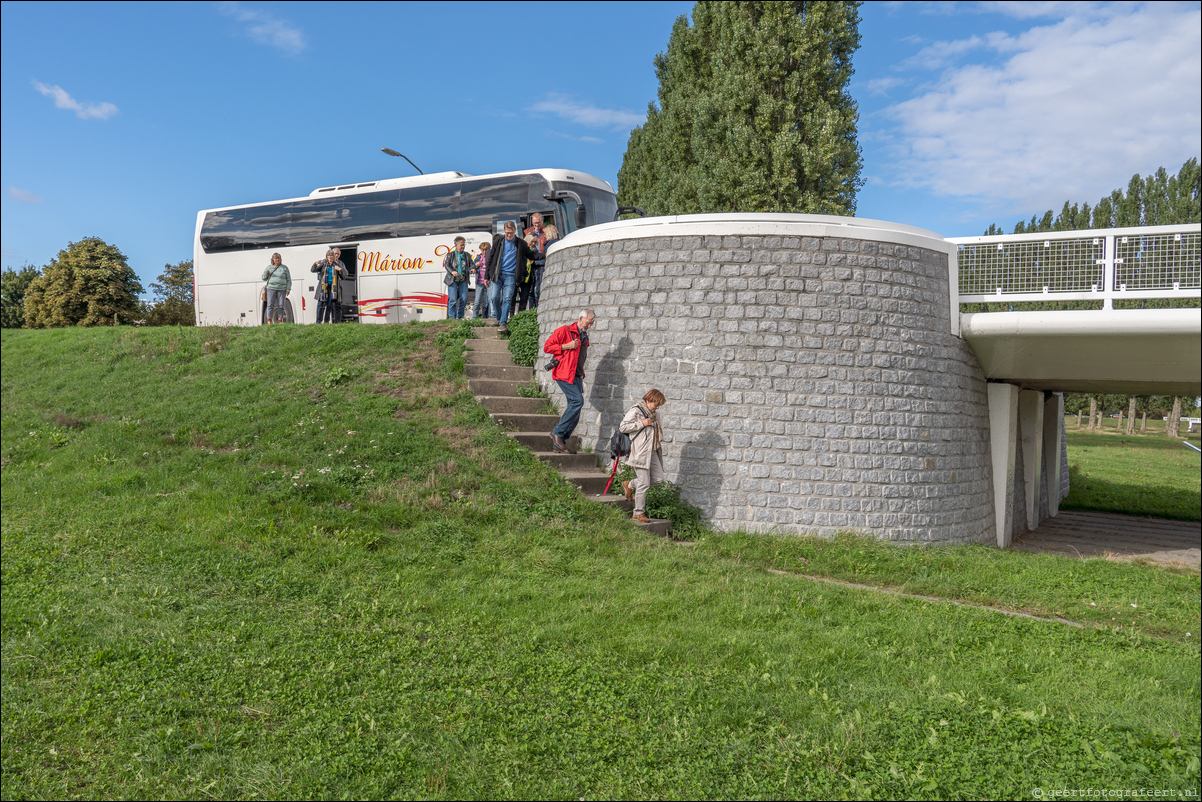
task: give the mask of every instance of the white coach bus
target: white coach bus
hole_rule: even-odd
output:
[[[616,196],[610,184],[587,174],[565,170],[541,169],[481,176],[451,172],[317,189],[304,198],[199,211],[193,244],[196,325],[260,325],[267,319],[261,276],[277,251],[290,270],[293,283],[285,313],[291,322],[316,323],[315,276],[309,268],[332,247],[338,247],[351,278],[343,284],[343,321],[390,323],[446,318],[447,296],[442,263],[456,236],[463,235],[472,254],[511,220],[521,233],[537,211],[563,235],[588,225],[614,221],[618,210]]]

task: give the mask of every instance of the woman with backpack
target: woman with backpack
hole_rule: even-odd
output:
[[[633,519],[645,523],[651,520],[645,513],[646,495],[651,486],[662,483],[665,479],[662,462],[662,450],[663,434],[656,413],[666,400],[662,392],[653,388],[644,395],[642,402],[633,407],[625,416],[619,426],[619,430],[630,437],[630,452],[625,462],[635,469],[635,481],[623,481],[623,489],[627,499],[634,502]]]

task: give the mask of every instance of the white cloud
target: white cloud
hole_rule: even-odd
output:
[[[33,79],[32,84],[37,91],[44,95],[54,99],[56,108],[74,111],[82,119],[107,119],[118,113],[118,108],[114,104],[106,102],[94,103],[80,103],[58,85],[48,86]]]
[[[28,190],[9,185],[9,195],[16,200],[25,203],[41,203],[44,199]]]
[[[591,127],[607,127],[617,129],[629,129],[642,124],[645,119],[645,114],[640,114],[625,110],[613,109],[604,109],[580,103],[568,95],[548,94],[545,100],[528,107],[528,111],[553,114],[574,123]]]
[[[910,83],[905,79],[897,77],[882,77],[884,78],[873,79],[865,82],[864,86],[871,95],[887,96],[890,90],[898,86]]]
[[[246,24],[246,33],[256,41],[294,55],[304,51],[307,46],[307,39],[303,31],[289,23],[267,12],[248,8],[237,2],[226,2],[219,4],[220,12]]]
[[[577,136],[553,130],[547,130],[547,133],[555,137],[572,141],[576,141],[588,143],[604,143],[605,140],[596,137],[588,136]]]
[[[917,54],[905,60],[899,65],[900,69],[916,68],[933,69],[940,69],[947,66],[964,54],[985,44],[984,40],[976,36],[967,39],[944,42],[936,42],[924,48]]]
[[[896,161],[889,179],[898,184],[927,188],[939,195],[976,199],[998,210],[1027,212],[1059,206],[1066,199],[1094,202],[1138,172],[1145,173],[1161,165],[1173,171],[1202,148],[1202,56],[1202,16],[1196,6],[1154,4],[1131,9],[1083,7],[1085,12],[1017,35],[989,34],[985,45],[1005,59],[993,65],[969,64],[949,69],[921,94],[885,109],[884,116],[897,122],[894,130],[878,132],[891,140]]]

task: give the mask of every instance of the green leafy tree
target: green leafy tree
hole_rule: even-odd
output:
[[[718,212],[795,212],[851,215],[855,212],[862,160],[856,136],[857,107],[846,89],[852,74],[852,55],[860,44],[858,2],[704,2],[694,5],[692,26],[684,16],[674,23],[666,52],[655,56],[659,104],[650,103],[646,122],[631,133],[619,178],[620,203],[642,207],[651,215]]]
[[[193,260],[186,260],[174,265],[166,264],[163,272],[150,286],[154,294],[155,304],[147,310],[147,319],[150,325],[179,325],[186,326],[195,324],[193,270]]]
[[[2,298],[2,328],[19,328],[24,325],[25,315],[24,311],[26,294],[30,283],[41,273],[34,265],[25,265],[19,271],[9,268],[4,270],[0,282],[0,298]]]
[[[119,249],[94,236],[71,244],[44,268],[42,274],[29,283],[25,299],[25,325],[31,328],[42,328],[78,325],[113,325],[119,322],[132,322],[139,310],[138,296],[144,289]]]

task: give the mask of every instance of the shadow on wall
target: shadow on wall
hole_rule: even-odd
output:
[[[637,399],[627,399],[627,381],[624,363],[634,351],[634,345],[628,336],[624,336],[590,368],[586,362],[586,369],[590,374],[588,385],[587,404],[599,412],[599,432],[594,443],[588,443],[596,453],[608,453],[608,439],[617,428],[628,406],[633,405]],[[644,389],[636,395],[641,398]]]
[[[701,509],[705,518],[712,520],[719,517],[718,505],[729,506],[740,503],[734,499],[741,496],[736,466],[726,460],[730,442],[729,435],[718,430],[688,431],[674,431],[669,427],[668,436],[674,440],[674,448],[665,449],[665,470],[668,480],[682,487],[682,496]],[[672,459],[671,453],[678,453],[680,458]],[[730,472],[730,477],[723,475],[724,469]],[[670,413],[670,406],[664,410]]]

